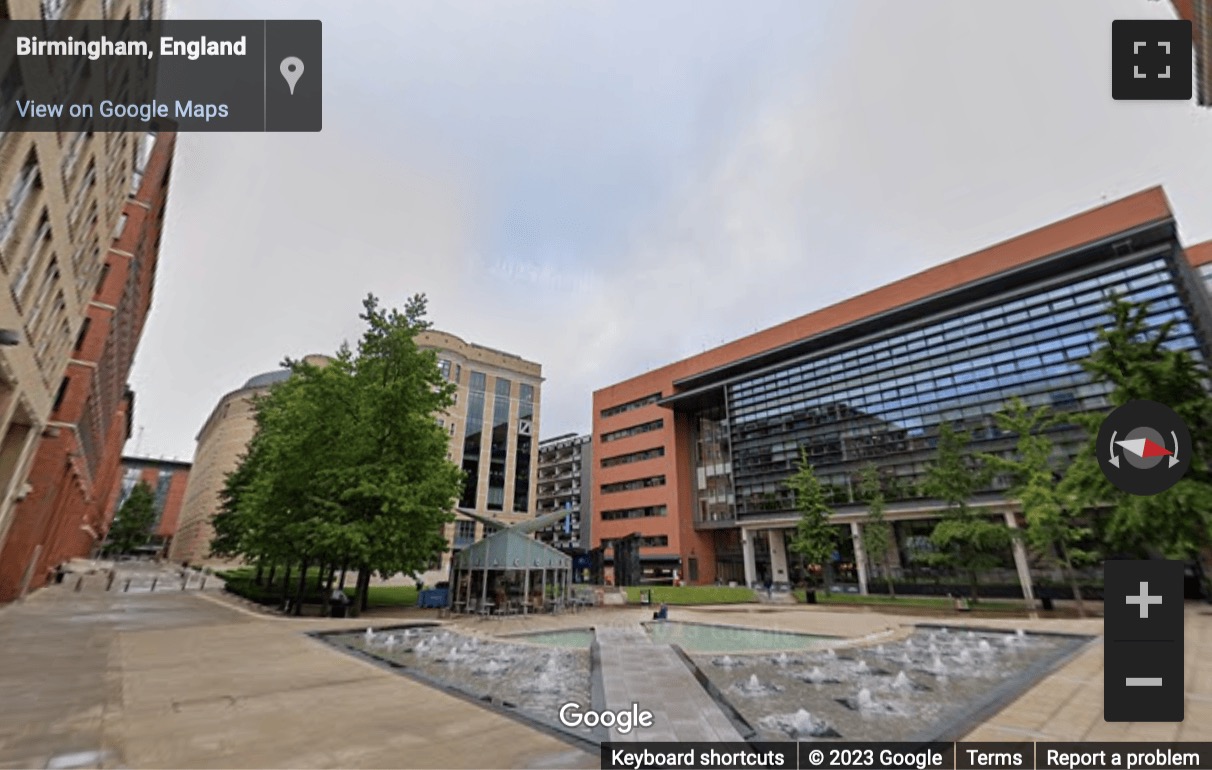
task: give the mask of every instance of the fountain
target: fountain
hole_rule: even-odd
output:
[[[972,664],[973,660],[972,654],[969,650],[965,649],[958,654],[958,662],[962,665],[967,666]]]
[[[761,728],[770,732],[780,732],[792,739],[827,737],[842,737],[833,727],[823,720],[814,716],[802,708],[791,714],[785,714],[771,715],[763,718],[760,723]]]
[[[989,655],[993,653],[993,649],[989,642],[985,639],[981,639],[978,643],[977,648],[982,654]]]
[[[725,654],[724,656],[717,658],[712,661],[713,665],[725,668],[734,668],[744,666],[744,662]]]
[[[764,683],[760,681],[756,674],[751,674],[748,680],[742,683],[735,684],[733,689],[749,696],[759,696],[782,692],[784,687],[771,683]]]

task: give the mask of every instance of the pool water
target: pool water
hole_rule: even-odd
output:
[[[834,637],[705,624],[664,621],[643,624],[654,643],[677,644],[688,652],[754,652],[806,650]]]
[[[595,638],[593,629],[572,629],[564,630],[510,635],[507,639],[559,648],[576,649],[588,649],[591,645]]]

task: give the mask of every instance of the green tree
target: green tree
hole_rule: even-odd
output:
[[[946,504],[943,517],[933,529],[930,538],[937,551],[929,556],[931,562],[949,567],[967,576],[972,600],[978,600],[979,575],[982,571],[998,566],[1011,540],[1009,531],[1004,523],[992,521],[987,516],[971,507],[969,503],[974,494],[985,486],[989,470],[964,453],[969,440],[966,434],[954,431],[950,424],[944,423],[939,428],[938,449],[935,461],[928,470],[922,489],[927,496],[940,500]]]
[[[801,447],[797,470],[785,483],[794,495],[794,506],[801,513],[788,547],[808,564],[828,568],[837,545],[837,531],[830,521],[833,513],[827,501],[828,493],[816,474],[808,459],[806,449]],[[828,595],[830,587],[826,581],[825,590]]]
[[[862,527],[863,544],[870,563],[879,565],[883,573],[890,597],[896,598],[891,558],[895,545],[892,525],[885,517],[886,505],[883,487],[878,468],[874,463],[868,463],[860,470],[859,490],[860,496],[868,505],[867,518]]]
[[[1212,458],[1212,401],[1206,388],[1210,372],[1187,351],[1174,349],[1175,318],[1154,326],[1147,305],[1112,296],[1107,308],[1112,321],[1098,332],[1099,344],[1082,366],[1095,382],[1111,385],[1110,402],[1117,407],[1129,401],[1143,399],[1162,403],[1173,409],[1186,423],[1192,439],[1190,468],[1184,478],[1164,493],[1152,496],[1135,496],[1120,492],[1108,483],[1098,464],[1095,442],[1103,414],[1080,415],[1073,419],[1087,429],[1089,440],[1072,463],[1063,483],[1065,491],[1086,508],[1110,508],[1100,533],[1110,550],[1121,553],[1161,555],[1173,559],[1198,559],[1201,549],[1212,546],[1212,475],[1209,463]]]
[[[373,295],[364,300],[362,319],[367,327],[355,350],[346,346],[324,367],[287,360],[293,374],[256,401],[257,433],[238,470],[228,477],[215,547],[250,558],[299,566],[296,608],[304,597],[307,567],[320,565],[330,584],[337,565],[358,570],[354,613],[365,607],[371,575],[422,572],[446,547],[442,526],[453,519],[453,505],[462,487],[463,472],[446,458],[448,437],[435,418],[453,403],[454,386],[443,378],[434,352],[418,348],[415,336],[428,327],[425,297],[421,295],[409,299],[403,311],[382,309]]]
[[[145,482],[139,482],[132,490],[117,513],[108,534],[106,552],[112,555],[121,555],[130,553],[149,542],[152,528],[156,517],[154,493]]]
[[[1048,406],[1032,408],[1016,396],[994,418],[1001,429],[1017,436],[1015,451],[1011,457],[988,454],[981,455],[992,468],[1009,476],[1011,483],[1006,496],[1019,502],[1026,523],[1025,537],[1033,552],[1061,571],[1072,592],[1079,614],[1084,618],[1085,610],[1075,568],[1091,562],[1097,555],[1082,549],[1081,543],[1091,535],[1091,530],[1081,521],[1082,509],[1073,504],[1058,481],[1059,476],[1052,464],[1053,443],[1046,433],[1048,429],[1061,423],[1062,418],[1052,413]]]

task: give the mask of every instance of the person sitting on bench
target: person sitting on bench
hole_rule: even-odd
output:
[[[662,603],[659,610],[653,614],[653,620],[667,620],[668,616],[668,611],[667,604]]]

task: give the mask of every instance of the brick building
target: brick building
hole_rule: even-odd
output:
[[[898,576],[926,557],[929,532],[946,504],[922,496],[920,482],[933,460],[941,423],[971,435],[971,451],[1012,452],[1014,438],[999,430],[993,418],[1013,396],[1064,413],[1103,413],[1109,408],[1108,385],[1091,380],[1080,364],[1097,343],[1096,330],[1110,321],[1105,306],[1111,294],[1148,304],[1151,324],[1174,323],[1170,344],[1206,360],[1212,355],[1212,310],[1204,284],[1212,279],[1212,249],[1205,244],[1185,247],[1163,190],[1154,187],[600,390],[594,394],[593,541],[597,545],[638,534],[645,581],[668,580],[677,571],[689,582],[791,583],[799,568],[787,554],[787,538],[799,518],[786,483],[803,448],[830,497],[841,541],[839,564],[849,561],[858,590],[866,591],[868,578],[860,528],[868,510],[856,488],[861,473],[872,464],[878,469],[896,537],[891,569]],[[1005,478],[997,477],[975,495],[971,506],[1012,527],[1021,525],[1021,512],[1005,495]],[[1004,554],[1003,570],[1030,590],[1028,556],[1020,546]],[[1086,437],[1070,425],[1052,436],[1058,451],[1072,458]]]
[[[0,549],[0,601],[10,600],[43,583],[49,569],[66,560],[89,555],[108,528],[112,512],[110,505],[119,487],[122,449],[130,435],[135,397],[126,382],[151,304],[176,135],[166,131],[134,138],[128,196],[112,229],[106,232],[107,253],[95,278],[95,286],[55,390],[48,421],[38,440],[28,478],[29,491],[13,511],[11,525]],[[58,275],[55,257],[49,257],[48,282]]]
[[[108,518],[111,522],[134,488],[140,483],[146,484],[154,494],[156,519],[151,532],[150,545],[157,546],[159,554],[166,554],[177,528],[191,468],[191,463],[174,460],[143,458],[123,456],[121,460],[121,482],[114,490],[113,498],[108,506]]]

